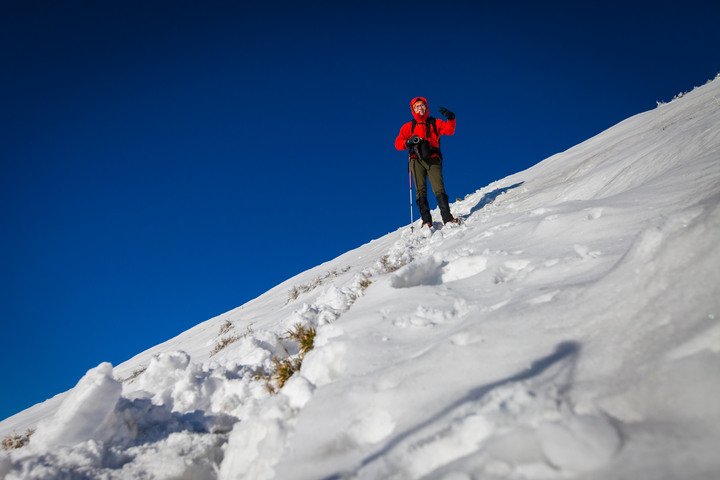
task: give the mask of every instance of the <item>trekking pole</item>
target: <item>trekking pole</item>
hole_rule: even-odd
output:
[[[414,224],[413,215],[413,207],[412,200],[413,194],[412,179],[411,166],[410,168],[411,163],[411,159],[409,155],[408,164],[409,183],[410,203],[410,216],[411,220],[410,224],[411,228],[411,232],[414,232],[414,227],[413,222]]]

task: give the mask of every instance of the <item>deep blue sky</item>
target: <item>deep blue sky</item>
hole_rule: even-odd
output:
[[[425,95],[434,116],[441,105],[457,113],[457,134],[443,139],[446,189],[453,200],[573,146],[624,119],[705,82],[720,71],[720,5],[717,1],[431,2],[363,2],[73,1],[0,0],[0,164],[0,261],[0,347],[4,360],[0,369],[0,420],[73,386],[84,373],[104,360],[117,364],[200,323],[248,301],[290,277],[409,223],[409,195],[406,156],[392,146],[401,125],[410,120],[409,99]]]

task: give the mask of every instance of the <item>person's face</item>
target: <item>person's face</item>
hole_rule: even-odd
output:
[[[417,102],[413,107],[413,111],[416,113],[421,115],[425,113],[427,107],[426,106],[423,102]]]

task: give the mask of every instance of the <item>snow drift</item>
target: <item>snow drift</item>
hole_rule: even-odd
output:
[[[37,428],[26,447],[0,454],[0,479],[368,479],[605,479],[609,478],[704,479],[720,477],[717,447],[720,443],[720,274],[720,78],[671,103],[629,119],[567,151],[481,189],[452,205],[454,214],[464,216],[464,224],[431,232],[408,226],[295,277],[241,307],[204,323],[114,368],[105,362],[87,373],[73,390],[1,422],[1,435]],[[287,334],[296,325],[317,329],[313,347],[302,359],[302,367],[274,394],[262,379],[280,360],[302,356]]]

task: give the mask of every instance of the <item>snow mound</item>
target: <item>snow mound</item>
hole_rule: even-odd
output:
[[[112,377],[113,369],[109,363],[103,363],[86,374],[63,402],[55,415],[39,424],[31,442],[33,449],[48,450],[63,445],[72,445],[91,440],[103,440],[112,435],[108,423],[121,395],[122,385]]]

